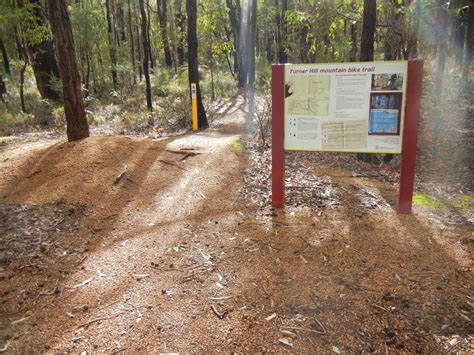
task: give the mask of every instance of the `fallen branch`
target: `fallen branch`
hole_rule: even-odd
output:
[[[99,317],[101,318],[97,318],[90,321],[82,324],[77,327],[79,328],[88,327],[90,325],[96,322],[103,321],[101,320],[105,320],[108,318],[104,317]]]
[[[322,327],[323,331],[313,330],[314,329],[305,328],[290,326],[285,326],[281,328],[288,329],[298,330],[302,331],[313,332],[313,333],[325,335],[326,333],[326,331]],[[320,326],[322,325],[317,321]]]
[[[211,305],[211,309],[216,316],[220,319],[223,319],[227,312],[227,311],[222,312],[222,313],[217,310],[215,306]]]
[[[117,185],[125,175],[127,171],[127,167],[125,166],[124,170],[116,177],[113,183],[113,185]]]
[[[190,172],[188,171],[191,171],[184,168],[173,162],[165,160],[160,159],[157,161],[159,161],[166,164],[176,166],[176,167],[185,171],[186,171]]]

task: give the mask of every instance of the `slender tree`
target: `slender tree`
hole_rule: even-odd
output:
[[[1,35],[0,37],[0,50],[2,53],[3,64],[4,66],[5,72],[7,75],[11,75],[10,64],[7,52],[5,47]]]
[[[242,51],[245,46],[241,42],[241,35],[242,13],[241,9],[240,0],[231,0],[226,0],[233,36],[234,41],[233,42],[234,46],[233,50],[234,54],[234,70],[237,74],[238,80],[238,84],[239,88],[244,87],[245,83],[245,74],[243,62],[244,58]]]
[[[179,65],[183,65],[185,57],[184,49],[185,25],[186,20],[182,10],[182,0],[175,0],[175,25],[177,34],[176,35],[177,43],[176,47],[178,60]]]
[[[376,26],[376,0],[364,0],[363,18],[361,40],[361,44],[360,61],[373,61],[374,57],[374,38]],[[372,162],[377,160],[375,155],[363,153],[357,153],[357,159],[368,162]]]
[[[376,0],[364,0],[363,21],[363,25],[361,39],[361,46],[360,61],[372,61],[374,57],[374,38],[376,26]]]
[[[89,136],[89,129],[86,117],[83,100],[81,94],[81,82],[75,56],[75,50],[71,26],[67,9],[67,5],[65,0],[48,0],[48,6],[53,37],[57,55],[60,75],[63,87],[63,97],[65,113],[67,125],[67,134],[69,142],[83,139]]]
[[[136,75],[136,69],[135,50],[135,46],[134,35],[132,25],[132,16],[131,3],[130,5],[131,0],[127,0],[128,10],[128,29],[129,33],[130,51],[131,58],[133,71],[133,84],[135,85],[137,84]]]
[[[110,0],[105,0],[106,10],[107,24],[107,28],[109,47],[109,52],[111,63],[111,71],[112,79],[114,90],[117,90],[117,73],[116,69],[117,63],[116,49],[114,40],[113,36],[112,13],[111,11]]]
[[[54,86],[52,85],[53,81],[59,79],[59,71],[54,52],[52,40],[48,38],[38,42],[27,39],[27,48],[36,81],[37,88],[42,98],[57,101],[60,99],[60,94]],[[32,6],[33,13],[37,26],[42,27],[47,26],[47,20],[40,0],[28,0]]]
[[[150,58],[149,60],[150,47],[147,27],[148,27],[147,15],[144,4],[144,0],[139,0],[140,9],[141,15],[141,29],[143,48],[143,70],[145,78],[146,88],[146,97],[147,107],[150,111],[153,109],[151,93],[151,85],[149,71],[149,64]]]
[[[198,57],[197,25],[197,9],[196,0],[186,0],[187,25],[188,39],[188,73],[189,83],[195,83],[197,90],[198,121],[198,127],[205,130],[208,126],[207,116],[202,102],[201,93],[199,82]]]
[[[437,43],[437,66],[435,74],[435,95],[440,96],[443,90],[444,74],[446,62],[447,54],[447,35],[448,19],[448,15],[444,0],[436,0],[436,16],[437,22],[439,26],[435,32],[435,36]]]
[[[277,11],[276,16],[277,29],[276,33],[278,52],[278,59],[280,63],[288,63],[288,57],[286,52],[287,28],[286,13],[288,9],[288,5],[287,0],[275,0],[275,6]]]
[[[160,31],[161,39],[165,56],[165,63],[168,68],[172,68],[172,58],[167,29],[167,0],[157,0],[157,5],[158,17],[160,25]]]

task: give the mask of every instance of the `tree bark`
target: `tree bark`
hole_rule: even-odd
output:
[[[111,73],[113,85],[114,90],[117,90],[117,73],[116,68],[117,64],[116,51],[113,35],[113,30],[111,14],[110,0],[105,0],[106,9],[107,27],[109,47],[109,52],[111,63]]]
[[[385,34],[385,44],[384,59],[388,61],[400,59],[405,51],[404,46],[403,25],[404,27],[403,18],[403,10],[401,6],[404,5],[403,2],[399,5],[398,1],[392,0],[391,4],[395,13],[391,18],[387,30]]]
[[[65,0],[48,0],[48,5],[51,25],[59,66],[59,71],[63,86],[63,97],[65,113],[67,125],[67,135],[69,141],[74,141],[89,137],[89,129],[81,93],[81,82],[75,56],[75,51],[72,30]]]
[[[363,21],[362,28],[360,61],[373,61],[374,57],[374,39],[376,24],[376,0],[364,0]],[[357,159],[367,162],[373,162],[377,160],[376,156],[372,154],[362,153],[357,153]]]
[[[444,72],[446,63],[447,51],[447,37],[446,33],[448,22],[447,13],[446,9],[444,5],[445,1],[443,0],[437,0],[436,4],[437,4],[436,14],[437,22],[439,26],[439,30],[435,34],[436,39],[437,43],[437,61],[434,84],[435,92],[436,97],[440,97],[443,90]]]
[[[197,30],[197,9],[196,0],[186,0],[187,24],[188,34],[188,72],[189,84],[194,83],[196,84],[197,94],[198,118],[198,126],[200,129],[204,129],[208,128],[208,123],[206,113],[202,102],[201,93],[199,82],[198,61],[198,53]]]
[[[277,37],[278,55],[279,63],[288,63],[288,57],[286,51],[286,43],[287,31],[286,18],[285,18],[287,10],[287,0],[275,0],[275,3],[277,12],[276,16],[277,28]]]
[[[123,0],[119,0],[117,4],[118,8],[117,9],[117,19],[119,30],[119,38],[121,43],[125,42],[126,40],[125,24],[125,20],[124,7]]]
[[[364,0],[363,21],[363,25],[361,39],[361,46],[360,61],[373,61],[374,57],[374,39],[376,24],[376,0]]]
[[[27,113],[24,96],[24,90],[25,74],[27,63],[26,56],[24,59],[24,62],[20,70],[20,94],[19,92],[20,98],[21,108],[23,113]]]
[[[4,66],[5,72],[7,75],[11,75],[11,73],[9,61],[7,52],[1,37],[0,35],[0,49],[2,53],[3,62]]]
[[[412,15],[410,19],[411,27],[409,31],[408,30],[407,49],[406,54],[404,59],[406,60],[418,57],[418,38],[419,28],[421,13],[421,9],[420,0],[413,0],[415,1],[410,0],[408,3],[409,5],[414,7],[412,11]]]
[[[245,74],[243,66],[243,60],[244,60],[242,52],[241,35],[241,29],[242,15],[240,3],[240,0],[236,0],[234,5],[233,0],[226,0],[227,7],[229,11],[229,17],[231,24],[233,34],[234,44],[234,70],[237,75],[238,81],[238,87],[240,88],[244,87],[245,81]]]
[[[131,57],[133,74],[133,84],[135,85],[137,84],[136,75],[136,71],[135,50],[135,46],[134,35],[132,27],[132,18],[131,3],[130,5],[131,0],[128,0],[127,4],[128,6],[128,26],[131,50],[131,54],[130,52]]]
[[[176,14],[175,20],[175,24],[177,32],[177,51],[178,61],[179,65],[183,65],[185,58],[184,48],[185,28],[185,17],[182,10],[182,0],[175,0]]]
[[[152,48],[151,33],[150,28],[151,30],[151,17],[150,13],[151,9],[150,8],[149,1],[145,0],[146,5],[146,13],[148,17],[147,20],[146,33],[148,42],[149,56],[149,61],[152,74],[154,72],[155,62],[155,56],[154,56]]]
[[[149,72],[149,44],[147,30],[148,23],[147,20],[147,16],[144,5],[144,0],[139,0],[140,9],[141,15],[142,38],[143,46],[143,70],[145,78],[146,88],[146,97],[147,107],[150,111],[153,110],[151,94],[151,86]]]
[[[56,101],[60,101],[60,93],[55,90],[52,85],[52,81],[59,78],[59,71],[55,55],[52,40],[48,39],[32,45],[27,43],[27,47],[31,63],[36,80],[36,84],[42,98]],[[28,0],[33,6],[33,12],[37,26],[46,26],[47,22],[40,0]]]
[[[250,4],[249,15],[249,41],[248,41],[250,48],[249,52],[248,65],[248,92],[247,90],[248,97],[247,97],[249,105],[249,120],[248,124],[252,124],[255,114],[255,83],[256,61],[256,51],[257,29],[256,23],[257,19],[257,0],[249,0]]]
[[[172,68],[172,59],[169,41],[167,27],[167,0],[157,0],[157,5],[158,15],[160,26],[160,33],[164,52],[165,58],[165,63],[168,68]]]

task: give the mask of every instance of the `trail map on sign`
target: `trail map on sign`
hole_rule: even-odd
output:
[[[296,75],[291,77],[291,81],[288,83],[290,86],[289,91],[290,95],[288,98],[288,113],[294,115],[304,115],[327,116],[329,108],[330,84],[331,80],[331,76],[302,76]]]
[[[387,61],[383,62],[300,64],[285,64],[284,127],[284,150],[309,151],[318,151],[401,154],[406,93],[407,71],[407,61]]]

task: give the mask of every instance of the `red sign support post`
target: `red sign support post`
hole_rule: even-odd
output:
[[[411,214],[416,162],[416,151],[420,110],[422,85],[423,65],[423,60],[409,60],[408,65],[406,99],[406,104],[404,126],[402,148],[401,165],[399,195],[398,212],[402,214]]]
[[[423,64],[423,60],[409,60],[408,64],[406,98],[405,113],[402,148],[400,180],[398,209],[398,213],[405,214],[411,214],[416,161],[416,150],[420,110],[422,84]],[[281,64],[272,66],[272,185],[272,207],[276,208],[280,208],[284,207],[284,181],[285,163],[284,140],[284,111],[285,89],[285,66]]]
[[[284,65],[279,64],[272,66],[272,135],[272,207],[281,208],[284,206],[284,181],[285,163],[284,140],[284,110],[285,88],[285,69]]]

